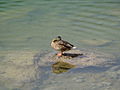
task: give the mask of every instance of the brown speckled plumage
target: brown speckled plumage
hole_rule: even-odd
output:
[[[53,39],[51,43],[51,47],[52,47],[56,50],[61,52],[62,53],[65,51],[72,50],[70,49],[74,48],[74,45],[73,45],[66,41],[62,40],[60,36],[56,37],[58,38]]]

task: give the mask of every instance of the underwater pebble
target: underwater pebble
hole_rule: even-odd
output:
[[[84,77],[80,76],[78,77],[74,77],[72,80],[76,82],[80,82],[79,83],[86,81],[84,79]]]
[[[110,89],[110,87],[106,87],[106,90]]]
[[[109,71],[115,71],[120,70],[120,66],[116,66],[112,67]]]
[[[112,85],[112,83],[108,82],[102,82],[103,85],[108,86]]]
[[[79,79],[75,81],[78,83],[81,83],[85,81],[81,79]]]
[[[98,88],[104,88],[102,87],[107,88],[111,88],[108,86],[111,86],[113,84],[109,82],[102,82],[96,86],[100,87]]]
[[[118,79],[119,78],[119,74],[118,74],[115,72],[109,72],[108,74],[110,75],[110,79]]]
[[[52,81],[51,79],[50,83],[53,84],[63,83],[60,81]]]
[[[97,83],[91,83],[92,88],[94,89],[100,87],[101,87],[101,85],[97,85]]]

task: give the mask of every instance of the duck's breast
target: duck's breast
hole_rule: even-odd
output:
[[[51,45],[54,49],[59,51],[60,49],[61,51],[62,46],[57,43],[59,42],[52,42]]]

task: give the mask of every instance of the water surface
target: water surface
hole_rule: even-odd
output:
[[[0,90],[20,90],[18,89],[28,90],[79,90],[80,87],[83,90],[119,90],[120,76],[120,17],[120,1],[118,0],[76,0],[62,0],[58,1],[54,0],[0,0],[0,65],[1,63],[0,70]],[[89,67],[86,68],[72,69],[65,73],[57,74],[52,73],[50,64],[46,64],[39,68],[39,73],[36,74],[35,70],[36,70],[34,66],[32,66],[35,58],[36,53],[41,53],[49,51],[49,52],[53,52],[53,50],[50,46],[51,39],[57,36],[57,35],[61,35],[64,39],[69,41],[81,49],[84,48],[92,51],[92,49],[97,49],[97,50],[114,56],[116,60],[114,64],[108,65],[109,68]],[[29,71],[33,72],[29,76]],[[19,74],[20,72],[24,72],[24,74]],[[21,77],[26,76],[23,78]]]

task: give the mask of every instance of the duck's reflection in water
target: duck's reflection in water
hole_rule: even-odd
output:
[[[70,69],[75,67],[76,66],[69,63],[61,61],[60,61],[58,62],[57,62],[53,64],[52,65],[52,69],[53,73],[59,74],[65,72],[66,72]]]

